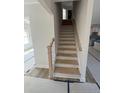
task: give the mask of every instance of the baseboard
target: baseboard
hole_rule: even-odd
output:
[[[82,75],[81,74],[80,81],[81,82],[86,82],[86,80],[84,76]]]

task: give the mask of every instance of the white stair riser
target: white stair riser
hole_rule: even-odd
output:
[[[67,78],[76,79],[80,79],[80,75],[73,75],[60,73],[54,73],[54,77]]]
[[[66,64],[61,64],[57,63],[56,62],[55,67],[67,67],[74,68],[78,68],[79,66],[78,65]]]
[[[76,40],[73,38],[66,38],[60,37],[60,40]]]
[[[76,54],[76,51],[75,51],[63,50],[65,51],[58,50],[58,53],[69,54]]]
[[[77,47],[73,46],[60,46],[57,48],[68,48],[75,49]]]
[[[61,56],[57,56],[57,60],[60,60],[58,59],[63,60],[61,59],[66,60],[77,60],[77,57],[71,57]]]
[[[59,41],[59,43],[63,43],[70,44],[75,44],[75,42],[73,41]]]

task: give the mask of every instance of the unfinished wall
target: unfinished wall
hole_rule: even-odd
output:
[[[24,15],[25,17],[29,17],[30,18],[31,26],[31,32],[33,44],[35,57],[35,62],[37,67],[48,67],[48,56],[47,47],[48,45],[51,41],[54,36],[54,23],[53,16],[47,12],[43,6],[41,6],[41,5],[38,1],[35,0],[31,1],[25,2],[24,9],[24,13],[25,11]]]
[[[91,24],[92,12],[93,4],[93,0],[82,0],[78,2],[74,2],[74,9],[73,13],[74,13],[73,17],[75,20],[76,24],[79,37],[82,49],[82,53],[80,55],[80,69],[82,80],[83,81],[85,81],[85,77],[86,69],[87,62],[88,46],[89,42],[90,28]]]

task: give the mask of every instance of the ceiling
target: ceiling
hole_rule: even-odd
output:
[[[73,7],[73,2],[72,1],[68,1],[66,2],[62,2],[62,8],[65,8],[71,10]]]
[[[81,1],[79,0],[55,0],[56,2],[60,2],[71,1]]]

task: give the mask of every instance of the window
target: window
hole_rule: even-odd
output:
[[[27,31],[26,30],[25,28],[24,33],[24,45],[29,44],[29,36]]]
[[[32,43],[31,36],[30,32],[31,33],[30,25],[30,21],[28,17],[27,16],[24,20],[24,50],[26,50],[32,48]]]
[[[67,18],[67,13],[66,15],[67,10],[63,8],[62,12],[63,14],[62,18],[63,16],[63,20],[66,20]]]

